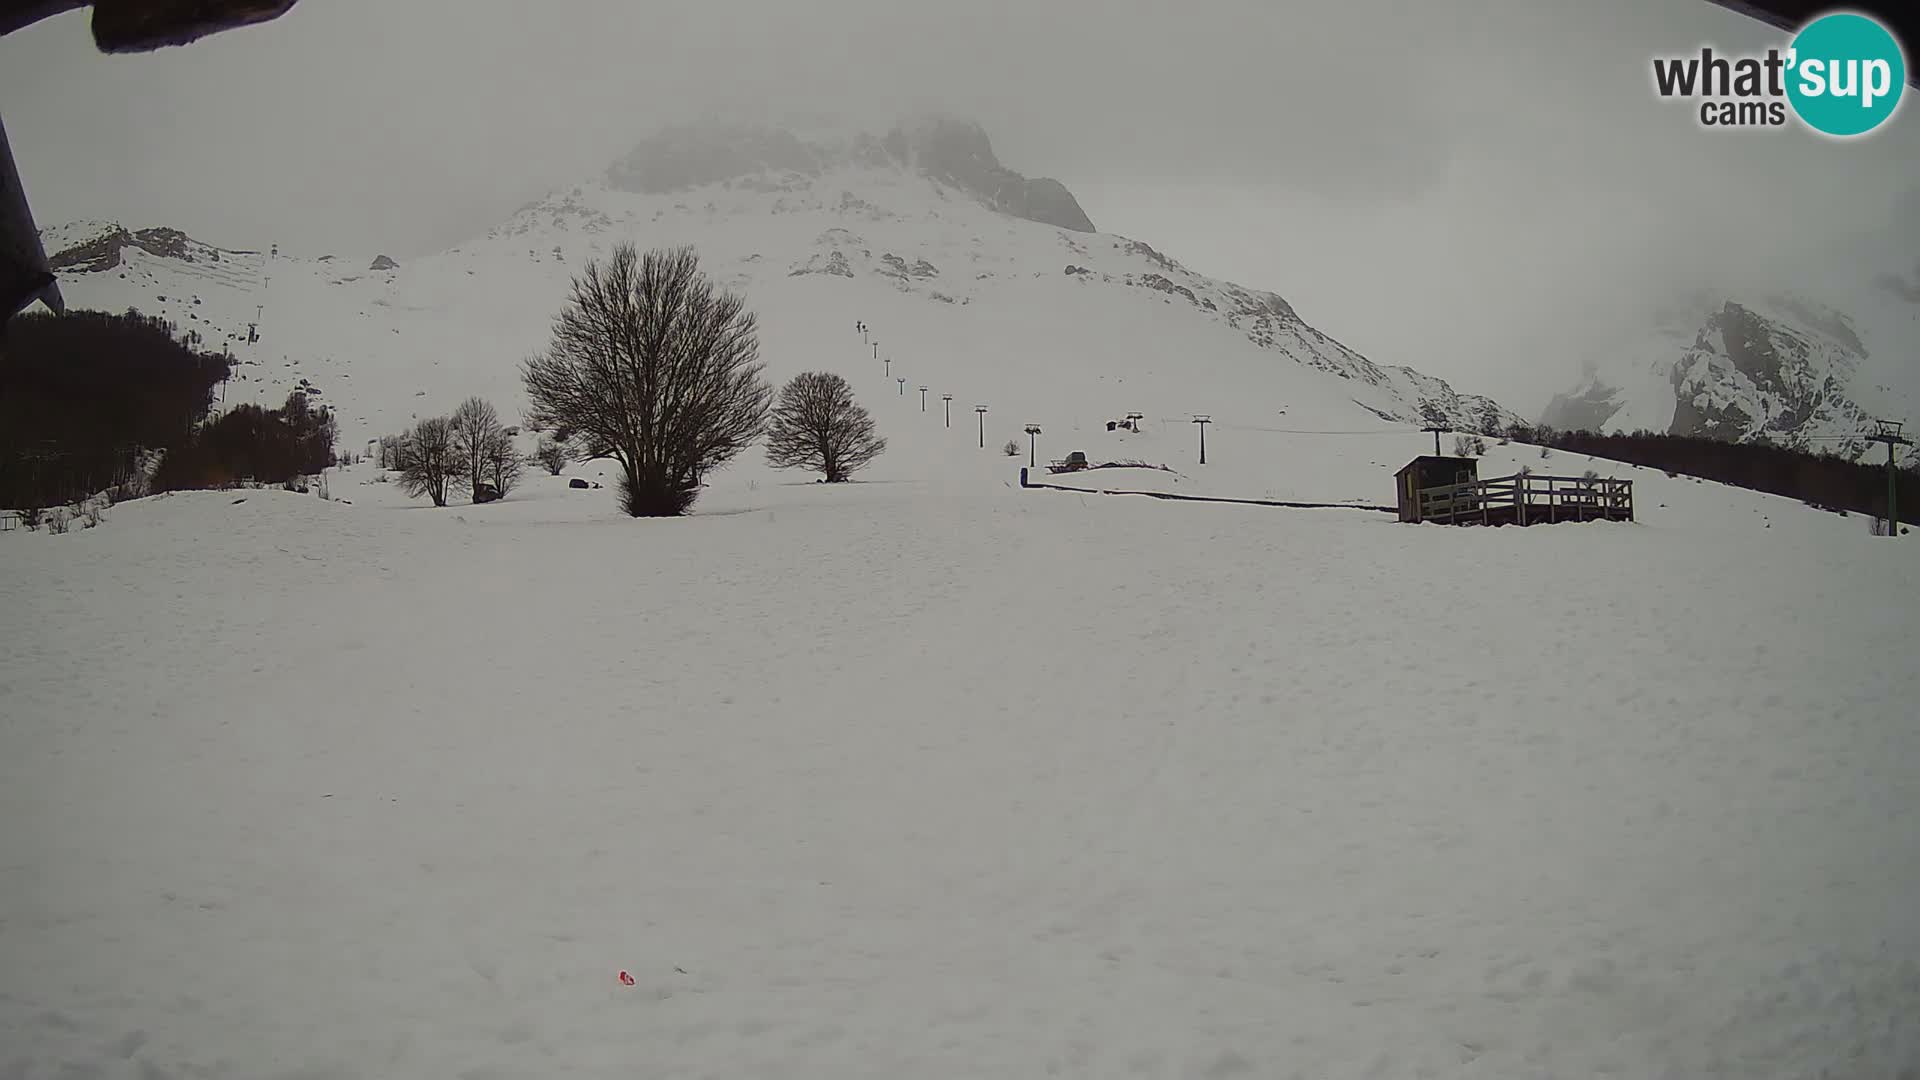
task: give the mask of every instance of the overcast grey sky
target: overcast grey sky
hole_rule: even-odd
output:
[[[1647,68],[1654,52],[1764,48],[1780,33],[1698,0],[1347,0],[1312,4],[1257,0],[972,0],[927,4],[893,0],[649,0],[304,0],[279,21],[147,55],[103,57],[92,49],[83,13],[59,16],[0,40],[0,106],[41,224],[86,217],[175,226],[215,244],[416,255],[459,243],[546,189],[592,175],[649,129],[716,111],[738,119],[814,107],[882,127],[903,111],[936,108],[979,119],[1011,168],[1065,180],[1103,230],[1143,238],[1196,270],[1285,294],[1315,324],[1382,362],[1411,364],[1532,410],[1567,382],[1577,352],[1634,307],[1683,283],[1748,277],[1772,285],[1849,254],[1920,246],[1920,141],[1910,103],[1880,134],[1844,145],[1798,131],[1704,134],[1686,106],[1654,99]]]

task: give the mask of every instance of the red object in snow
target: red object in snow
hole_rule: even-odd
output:
[[[624,985],[629,986],[635,985],[635,980],[631,974],[622,969],[618,974],[619,981]]]

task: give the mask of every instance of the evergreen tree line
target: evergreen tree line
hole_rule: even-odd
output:
[[[102,491],[144,493],[148,487],[133,475],[149,451],[161,451],[161,463],[150,484],[153,490],[217,487],[243,479],[278,484],[333,465],[337,425],[330,409],[312,407],[306,394],[295,391],[279,409],[243,403],[209,421],[217,387],[231,376],[230,358],[196,349],[197,337],[181,338],[174,324],[130,310],[120,315],[95,311],[21,314],[7,324],[7,360],[0,368],[0,506],[26,510],[78,503]]]
[[[238,405],[199,427],[190,439],[166,453],[153,482],[157,490],[220,488],[245,479],[273,485],[320,472],[335,464],[334,449],[338,424],[330,409],[312,407],[306,394],[296,389],[277,410],[248,403]]]
[[[5,364],[0,366],[0,506],[24,509],[70,504],[125,483],[144,450],[173,450],[190,442],[213,402],[215,387],[231,375],[227,358],[196,350],[177,338],[172,324],[132,311],[120,315],[94,311],[75,311],[62,315],[35,313],[18,315],[6,325],[8,344]]]
[[[1766,442],[1736,443],[1696,437],[1667,435],[1648,431],[1614,434],[1514,425],[1498,434],[1511,440],[1644,466],[1793,498],[1818,507],[1886,516],[1888,483],[1884,461],[1851,460],[1829,453],[1815,453]],[[1920,469],[1908,467],[1896,469],[1898,513],[1903,522],[1920,523]]]

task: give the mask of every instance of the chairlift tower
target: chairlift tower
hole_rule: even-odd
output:
[[[1913,441],[1903,436],[1903,422],[1876,420],[1876,431],[1867,437],[1867,441],[1885,443],[1887,447],[1887,472],[1888,478],[1887,511],[1888,535],[1897,538],[1900,534],[1900,523],[1897,511],[1897,498],[1898,476],[1895,447],[1899,445],[1913,445]]]

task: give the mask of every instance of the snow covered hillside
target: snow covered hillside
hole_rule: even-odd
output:
[[[241,364],[226,399],[276,402],[298,387],[337,408],[347,443],[355,445],[479,392],[518,410],[517,363],[542,345],[571,275],[624,239],[646,246],[695,244],[707,270],[745,294],[762,321],[770,372],[779,378],[811,367],[842,371],[891,358],[912,383],[1007,410],[1006,420],[1061,424],[1146,410],[1209,412],[1228,422],[1268,423],[1283,411],[1321,426],[1414,422],[1433,413],[1464,429],[1513,414],[1408,368],[1374,364],[1308,323],[1280,296],[1200,276],[1143,242],[1093,232],[1070,193],[1053,181],[1030,180],[997,163],[977,127],[947,120],[876,136],[810,137],[765,132],[673,130],[643,144],[597,179],[532,203],[487,234],[446,252],[399,264],[376,253],[224,252],[189,242],[155,243],[113,225],[48,230],[70,304],[119,311],[131,306],[173,320],[215,347],[230,343]],[[857,319],[877,328],[879,355],[846,339]]]
[[[1852,290],[1849,314],[1805,297],[1785,294],[1735,298],[1706,293],[1691,295],[1658,315],[1641,343],[1595,359],[1581,385],[1551,401],[1541,420],[1555,427],[1611,431],[1645,430],[1744,441],[1764,438],[1781,444],[1857,457],[1867,449],[1873,419],[1920,419],[1920,370],[1913,366],[1914,349],[1920,346],[1920,305],[1884,280]]]
[[[188,493],[122,504],[105,527],[67,536],[7,533],[0,582],[0,1070],[17,1079],[750,1076],[1891,1077],[1920,1061],[1920,738],[1909,709],[1920,687],[1906,644],[1920,573],[1906,548],[1783,500],[1773,519],[1467,530],[1397,524],[1386,515],[1160,503],[907,479],[716,490],[688,520],[621,520],[607,490],[576,492],[545,476],[503,504],[434,511],[407,504],[360,468],[332,480],[352,506],[273,491]]]

